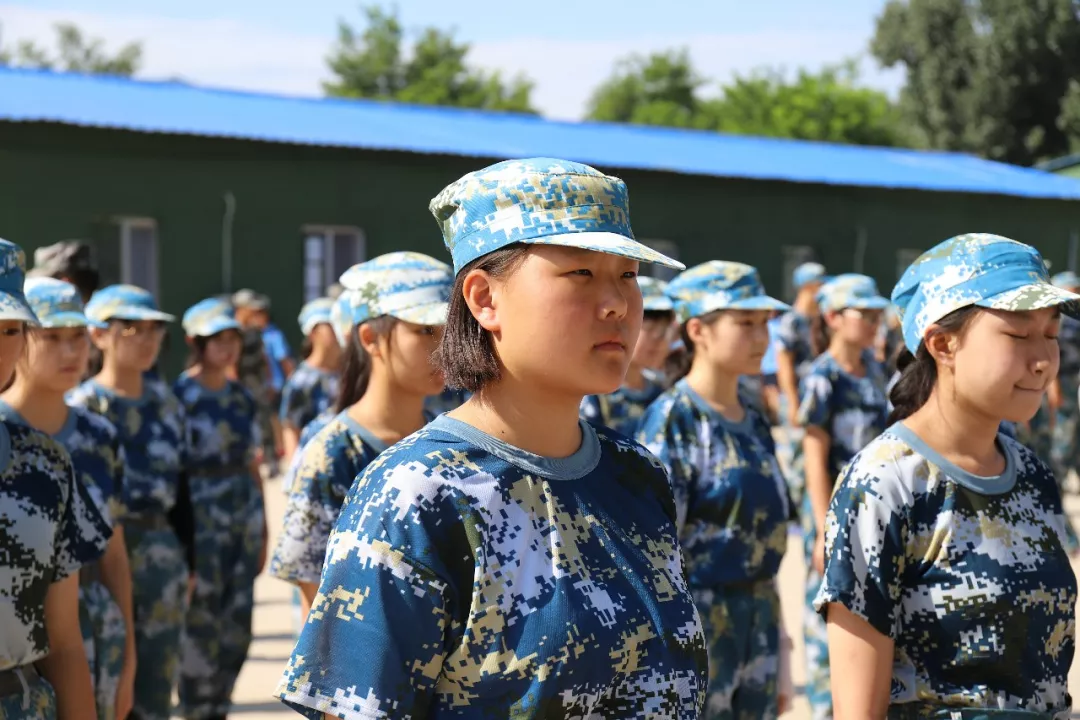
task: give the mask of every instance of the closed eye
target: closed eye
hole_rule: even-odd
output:
[[[577,275],[587,277],[592,277],[592,271],[585,268],[574,270],[567,274],[573,275]]]

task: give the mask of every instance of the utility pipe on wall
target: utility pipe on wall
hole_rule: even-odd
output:
[[[231,191],[227,191],[223,197],[225,205],[225,209],[222,220],[222,239],[221,277],[222,293],[232,293],[233,232],[233,226],[236,208],[235,196]]]

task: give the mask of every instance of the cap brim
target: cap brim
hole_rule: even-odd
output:
[[[791,309],[791,306],[776,299],[766,296],[758,296],[736,301],[723,308],[716,308],[719,309],[752,310],[786,311]]]
[[[233,319],[225,318],[219,318],[194,328],[185,328],[185,333],[190,337],[211,337],[225,331],[232,330],[240,331],[241,327],[238,322]]]
[[[143,308],[131,307],[123,307],[112,312],[108,319],[109,320],[145,321],[168,322],[174,322],[177,317],[160,311]]]
[[[890,305],[890,301],[882,296],[858,299],[846,305],[847,308],[860,309],[879,309],[884,310]]]
[[[63,328],[86,327],[105,328],[107,324],[93,320],[84,314],[78,312],[68,311],[47,315],[39,319],[40,326],[44,328]]]
[[[35,326],[40,324],[38,319],[22,294],[4,292],[0,292],[0,320],[6,320],[21,321]]]
[[[1021,312],[1056,307],[1060,307],[1063,312],[1069,315],[1080,317],[1080,295],[1044,282],[1030,284],[1015,288],[974,303],[974,305],[985,308],[1013,312]]]
[[[643,305],[644,312],[666,312],[673,311],[675,306],[672,299],[665,297],[659,298],[648,298],[644,300]]]
[[[395,310],[389,314],[393,317],[403,321],[419,325],[432,326],[446,325],[447,320],[449,304],[445,302],[436,302],[417,306],[401,310]]]
[[[658,252],[641,243],[619,234],[610,232],[577,232],[551,235],[525,241],[526,244],[543,244],[577,248],[625,257],[642,262],[656,264],[679,270],[685,269],[685,265]]]

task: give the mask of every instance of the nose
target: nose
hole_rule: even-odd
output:
[[[637,293],[640,298],[640,291],[636,282],[628,283],[618,278],[604,283],[601,301],[598,305],[600,320],[620,320],[626,317],[633,298],[631,293]]]

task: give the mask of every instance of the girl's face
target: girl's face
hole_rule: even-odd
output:
[[[506,377],[571,396],[609,393],[621,386],[639,335],[643,314],[641,293],[636,280],[638,262],[615,255],[552,245],[532,245],[514,273],[502,278],[489,278],[477,283],[475,294],[470,293],[467,278],[466,292],[475,317],[491,334]]]
[[[241,352],[242,340],[239,332],[235,330],[227,330],[208,337],[202,357],[202,363],[209,368],[216,370],[224,370],[234,366],[238,362]]]
[[[647,317],[643,321],[632,359],[633,364],[639,367],[654,370],[661,370],[668,355],[671,341],[676,337],[677,327],[670,316],[665,314]]]
[[[85,327],[66,328],[31,328],[28,334],[28,348],[18,366],[20,377],[24,376],[35,385],[60,393],[66,392],[79,384],[87,368],[90,346],[89,333]]]
[[[443,334],[443,327],[420,325],[398,320],[387,335],[380,339],[380,355],[386,359],[386,367],[391,379],[395,386],[408,392],[421,394],[425,396],[440,394],[444,388],[444,377],[441,371],[434,363],[433,357]]]
[[[133,372],[145,372],[152,368],[158,357],[165,332],[165,324],[157,321],[139,321],[115,320],[110,322],[107,329],[92,331],[92,338],[95,344],[118,368]]]
[[[866,309],[846,308],[839,311],[830,311],[826,313],[825,320],[834,338],[838,338],[851,345],[863,348],[872,348],[877,338],[878,329],[882,321],[883,310],[877,309]]]
[[[762,359],[767,351],[769,342],[768,321],[771,315],[769,311],[727,310],[720,312],[715,319],[707,323],[695,318],[688,321],[687,332],[694,345],[695,361],[700,358],[712,366],[731,374],[748,375],[760,373]]]
[[[1037,311],[1013,312],[990,310],[977,312],[967,324],[962,335],[951,337],[952,354],[938,361],[953,365],[952,379],[956,398],[990,417],[1025,423],[1034,416],[1041,404],[1049,383],[1056,377],[1059,365],[1058,335],[1060,320],[1058,311],[1052,308]]]
[[[11,380],[17,365],[24,354],[26,339],[25,325],[22,321],[10,320],[0,320],[0,387],[6,387]]]

